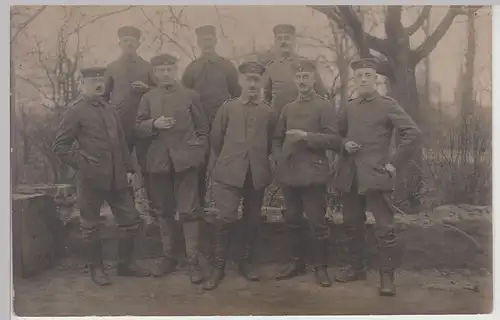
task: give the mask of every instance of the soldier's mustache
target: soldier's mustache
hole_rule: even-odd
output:
[[[97,86],[96,89],[96,90],[100,91],[103,90],[103,86],[99,85],[101,86]]]

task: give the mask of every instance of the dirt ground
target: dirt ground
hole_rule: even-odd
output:
[[[321,288],[315,285],[310,273],[297,278],[278,282],[271,279],[276,266],[272,264],[262,268],[261,272],[266,278],[259,283],[249,283],[237,275],[232,264],[222,285],[214,292],[205,292],[189,283],[188,277],[182,270],[161,279],[151,278],[136,279],[116,277],[111,264],[109,272],[114,282],[112,286],[99,287],[91,283],[84,269],[67,260],[57,267],[30,279],[15,279],[14,311],[19,316],[116,316],[133,315],[137,316],[198,315],[303,315],[308,314],[321,315],[414,314],[465,314],[490,313],[492,304],[492,276],[487,273],[471,275],[468,271],[448,273],[442,271],[400,272],[397,278],[397,297],[381,297],[377,296],[378,275],[373,272],[369,274],[368,280],[349,284],[335,284],[330,288]],[[153,261],[140,261],[144,266],[151,266]],[[335,270],[329,269],[332,276]]]

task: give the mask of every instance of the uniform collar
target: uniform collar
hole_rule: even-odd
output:
[[[92,106],[97,107],[101,107],[105,106],[105,102],[102,97],[98,97],[84,96],[83,99],[87,102],[91,104]]]
[[[179,84],[178,81],[176,81],[173,83],[168,85],[162,84],[160,86],[163,90],[167,92],[171,92],[175,91],[179,88]]]
[[[300,101],[309,101],[313,99],[316,95],[315,91],[313,90],[310,91],[304,94],[300,93],[299,92],[298,99]]]
[[[374,100],[375,98],[379,96],[379,93],[376,91],[373,92],[373,93],[366,95],[360,96],[361,102],[366,101],[366,102],[370,102]]]
[[[138,61],[139,57],[137,54],[132,55],[128,55],[122,54],[122,55],[120,59],[124,62],[131,63],[136,63]]]
[[[252,99],[250,99],[250,97],[242,95],[242,96],[239,97],[239,100],[245,105],[257,105],[259,103],[260,99],[260,97],[256,97]]]
[[[207,53],[203,53],[201,56],[201,58],[209,62],[214,62],[219,60],[220,58],[220,56],[214,51],[215,52]]]
[[[280,55],[278,59],[282,62],[287,61],[293,61],[297,59],[297,54],[293,52],[288,55],[284,56]]]

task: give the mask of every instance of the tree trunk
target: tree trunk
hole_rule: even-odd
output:
[[[408,64],[406,57],[397,60],[401,63],[394,69],[394,79],[391,80],[389,94],[395,98],[408,114],[417,124],[421,123],[419,105],[419,97],[416,80],[415,67]],[[422,155],[421,144],[415,148],[415,152],[411,160],[397,176],[395,198],[397,203],[407,202],[409,209],[417,209],[420,203],[419,198],[419,194],[422,181]],[[399,143],[399,133],[395,132],[396,147]],[[404,54],[404,51],[398,54]]]

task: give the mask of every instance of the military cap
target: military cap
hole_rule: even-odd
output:
[[[294,65],[294,68],[295,72],[312,72],[316,71],[316,62],[313,60],[306,59],[302,59]]]
[[[294,35],[296,30],[295,27],[293,25],[287,24],[277,24],[273,29],[274,34],[283,34],[281,33],[290,34]]]
[[[138,28],[131,26],[124,26],[118,29],[118,37],[121,38],[126,36],[130,36],[136,38],[136,39],[140,39],[142,33],[141,32]]]
[[[363,68],[370,68],[376,70],[377,70],[378,66],[378,63],[376,59],[372,58],[362,58],[354,61],[352,61],[350,65],[353,70],[355,70]]]
[[[177,63],[178,59],[174,56],[166,53],[167,54],[162,54],[152,57],[150,61],[152,66],[165,65],[172,65],[176,63]]]
[[[86,78],[89,77],[104,77],[104,76],[106,69],[105,67],[91,67],[87,68],[84,68],[80,69],[80,74],[81,72],[82,77]]]
[[[209,35],[216,35],[216,28],[212,25],[203,25],[205,26],[201,26],[195,29],[195,31],[198,36]]]
[[[242,63],[238,66],[238,68],[239,72],[243,74],[248,73],[255,73],[261,75],[265,72],[265,68],[263,65],[256,61],[246,61]]]

